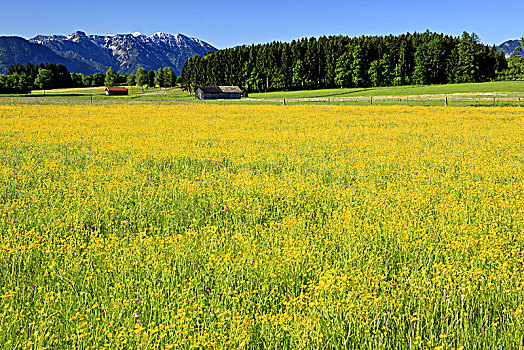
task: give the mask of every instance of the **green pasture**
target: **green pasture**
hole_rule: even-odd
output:
[[[417,86],[386,87],[374,88],[351,88],[290,91],[280,91],[257,93],[251,93],[247,99],[237,100],[220,100],[194,101],[194,95],[178,87],[170,88],[144,88],[128,86],[129,96],[105,96],[104,87],[77,88],[46,90],[33,90],[31,94],[23,95],[0,95],[0,104],[89,104],[150,102],[157,103],[196,103],[219,104],[265,104],[282,105],[286,99],[286,105],[307,104],[358,105],[406,105],[443,106],[447,97],[449,106],[519,106],[524,105],[524,81],[499,81],[495,82]]]
[[[524,81],[497,81],[494,82],[454,84],[434,85],[419,85],[392,87],[362,88],[350,88],[330,89],[312,90],[290,91],[283,91],[256,93],[251,93],[249,97],[259,99],[290,98],[340,97],[381,96],[409,96],[432,95],[468,94],[505,93],[514,93],[524,95]]]

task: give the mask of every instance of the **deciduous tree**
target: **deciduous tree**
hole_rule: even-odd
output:
[[[126,84],[130,86],[134,86],[136,83],[136,78],[134,74],[129,74],[128,76],[127,74],[126,80]]]
[[[148,84],[147,83],[148,81],[147,74],[146,70],[144,68],[140,67],[141,68],[138,68],[136,75],[136,84],[141,87]]]
[[[110,68],[106,71],[105,78],[104,82],[106,86],[111,86],[109,87],[115,86],[117,85],[118,73],[113,70],[112,67],[108,67]]]
[[[38,72],[37,76],[35,80],[35,85],[39,87],[41,89],[49,89],[52,87],[53,79],[52,71],[47,69],[41,68],[40,68]]]

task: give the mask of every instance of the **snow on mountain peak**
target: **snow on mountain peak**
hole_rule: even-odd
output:
[[[69,40],[77,43],[81,40],[83,39],[87,39],[87,35],[83,32],[82,31],[78,31],[65,37],[65,40]]]
[[[196,38],[191,38],[179,33],[173,34],[158,32],[149,36],[139,32],[124,34],[94,35],[88,35],[79,31],[67,36],[57,35],[46,36],[40,35],[30,39],[31,42],[45,45],[59,55],[80,61],[91,66],[94,71],[106,71],[110,65],[119,72],[128,74],[134,72],[140,67],[150,70],[156,70],[160,67],[173,67],[178,75],[186,59],[196,54],[203,54],[216,48]]]

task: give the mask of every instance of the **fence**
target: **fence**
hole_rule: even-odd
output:
[[[285,105],[315,104],[328,105],[356,105],[360,106],[389,105],[420,106],[454,106],[458,107],[471,106],[503,106],[524,107],[524,94],[519,96],[502,95],[498,96],[441,96],[411,96],[407,97],[391,96],[347,97],[323,97],[301,98],[279,98],[257,99],[250,98],[239,100],[222,100],[196,101],[166,97],[157,99],[145,99],[121,97],[89,96],[17,96],[13,95],[7,96],[0,96],[0,105],[19,104],[49,104],[72,105],[99,105],[122,104],[140,104],[144,103],[159,104],[217,103],[222,104],[262,104]]]
[[[19,105],[23,104],[52,105],[102,105],[125,104],[135,104],[152,103],[163,104],[188,103],[184,100],[178,99],[160,99],[156,100],[148,99],[137,99],[125,97],[83,96],[77,96],[73,97],[67,96],[54,96],[50,95],[46,96],[0,96],[0,105]]]
[[[303,104],[351,105],[395,105],[418,106],[507,106],[524,107],[524,96],[411,96],[407,97],[391,96],[372,96],[368,97],[325,97],[303,98],[267,99],[263,101],[270,101],[279,102],[284,105]]]

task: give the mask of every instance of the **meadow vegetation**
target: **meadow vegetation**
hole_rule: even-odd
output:
[[[315,98],[326,99],[331,97],[332,101],[338,98],[366,98],[366,102],[371,97],[397,97],[402,98],[409,97],[422,100],[437,97],[443,98],[447,96],[463,102],[470,98],[488,99],[491,97],[521,99],[524,103],[524,81],[498,81],[496,82],[453,84],[431,85],[419,85],[392,87],[319,89],[290,91],[276,91],[264,93],[250,93],[248,99],[242,99],[242,103],[253,103],[252,100],[257,103],[266,103],[284,99],[306,99],[310,103],[308,99]],[[95,102],[102,100],[113,101],[126,99],[140,101],[160,101],[189,102],[194,99],[194,94],[183,91],[180,87],[164,88],[141,88],[137,86],[126,86],[129,90],[129,96],[105,97],[104,86],[99,87],[74,88],[46,90],[44,95],[43,90],[34,90],[28,95],[8,95],[0,96],[0,103],[8,101],[16,97],[18,102],[24,104],[36,100],[42,103],[46,103],[44,99],[38,99],[43,96],[48,100],[55,97],[72,99],[76,98],[86,101],[86,97],[96,99]],[[239,101],[226,101],[222,100],[218,103],[236,103]],[[205,103],[217,103],[209,100]]]
[[[418,85],[391,87],[328,89],[314,90],[284,91],[280,91],[261,93],[251,93],[249,97],[258,99],[273,98],[303,98],[326,97],[352,97],[405,96],[453,95],[460,94],[465,95],[480,96],[488,94],[494,95],[503,94],[511,94],[517,96],[524,97],[524,81],[493,81],[495,82],[451,84],[429,85]]]
[[[119,349],[172,348],[325,349],[515,349],[523,346],[524,228],[524,110],[517,108],[484,108],[297,106],[250,106],[199,104],[162,105],[145,103],[132,105],[118,104],[104,106],[8,105],[0,107],[0,349],[74,348]]]

